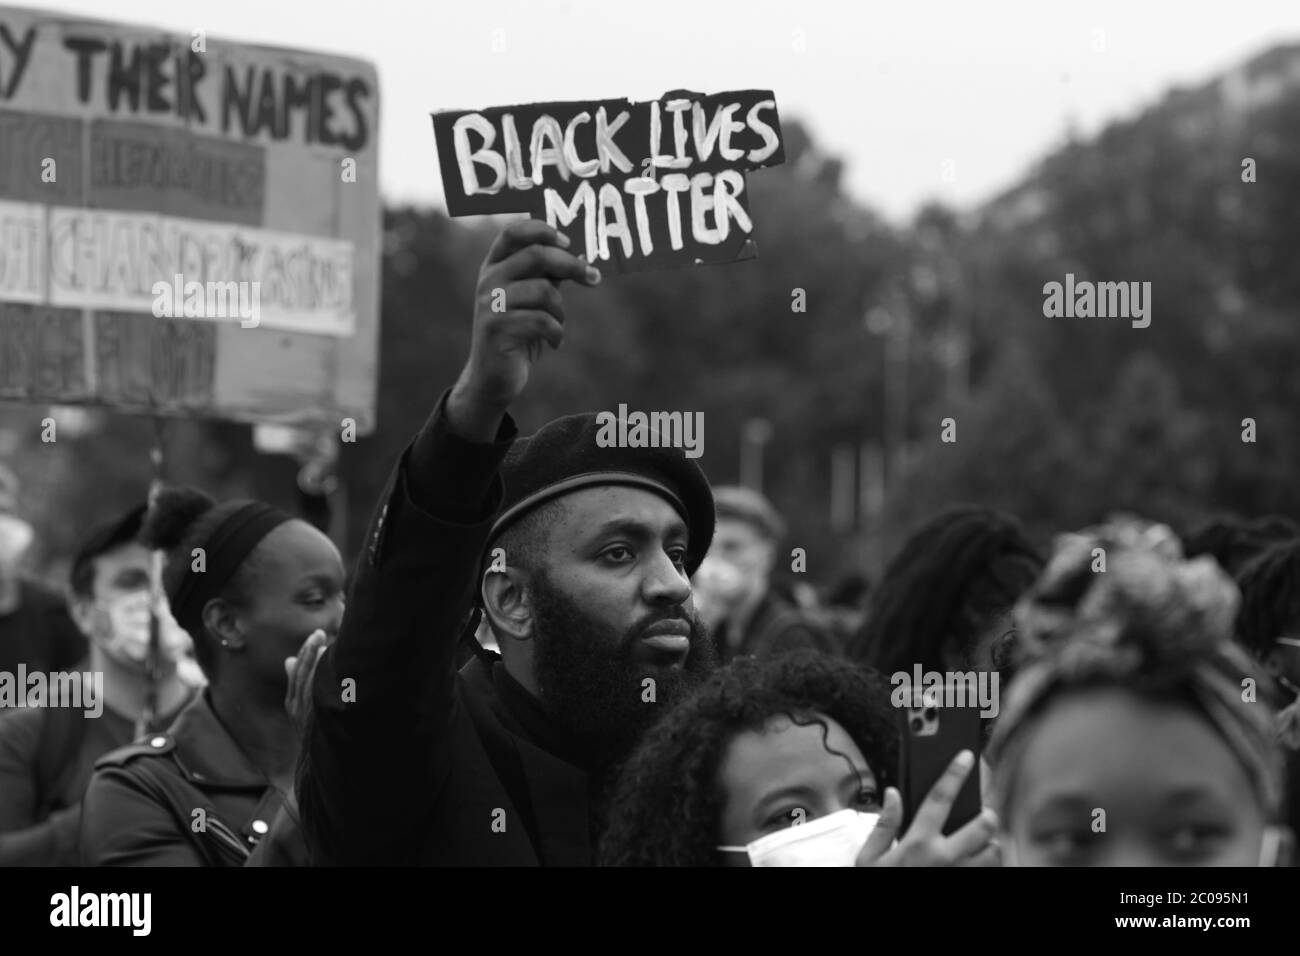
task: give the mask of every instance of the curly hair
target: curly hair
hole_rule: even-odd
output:
[[[999,615],[1009,610],[1042,570],[1042,560],[1013,518],[988,508],[960,507],[941,512],[913,534],[888,566],[860,631],[848,642],[848,656],[887,674],[912,668],[917,662],[926,670],[944,671],[942,648],[949,643],[969,656],[982,631]],[[1000,661],[1003,648],[995,647],[992,653]]]
[[[620,772],[607,805],[605,830],[598,846],[597,863],[604,866],[721,866],[715,847],[726,796],[719,783],[719,769],[730,742],[742,731],[762,729],[772,717],[784,715],[801,724],[821,724],[824,740],[827,729],[823,716],[840,723],[861,750],[881,789],[894,781],[897,750],[897,730],[889,704],[889,688],[877,673],[813,651],[803,650],[769,659],[739,658],[711,675],[647,734]]]

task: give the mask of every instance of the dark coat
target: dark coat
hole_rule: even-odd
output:
[[[305,846],[294,828],[280,792],[248,760],[219,721],[205,692],[182,711],[167,733],[153,735],[105,755],[97,763],[83,802],[79,843],[83,865],[152,866],[206,866],[291,865],[305,863]]]
[[[78,839],[82,799],[99,758],[131,742],[136,732],[135,721],[106,709],[95,718],[87,717],[82,709],[62,707],[16,709],[0,712],[0,866],[77,866],[80,861]],[[157,728],[165,728],[197,694],[191,692],[181,705],[160,716]]]
[[[804,649],[811,649],[828,654],[836,654],[841,650],[823,622],[818,620],[814,613],[798,607],[781,597],[775,590],[769,589],[747,623],[743,637],[734,644],[729,637],[729,630],[736,625],[726,620],[717,628],[715,635],[724,663],[738,657],[749,656],[768,658]]]
[[[484,545],[503,494],[498,468],[517,432],[508,416],[494,445],[463,442],[445,426],[445,393],[432,419],[398,465],[371,523],[338,638],[318,664],[314,693],[314,715],[298,795],[313,862],[328,865],[588,865],[591,861],[589,777],[580,755],[564,747],[534,702],[506,675],[502,664],[479,656],[457,673],[457,651],[473,605]]]

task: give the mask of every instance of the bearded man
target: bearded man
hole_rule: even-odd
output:
[[[559,347],[565,330],[559,282],[599,283],[599,273],[568,251],[568,240],[545,223],[530,220],[508,226],[496,240],[479,274],[470,356],[456,384],[441,396],[426,425],[404,453],[372,520],[338,637],[316,666],[313,717],[297,786],[303,826],[316,863],[330,865],[589,865],[604,786],[645,729],[713,664],[716,655],[692,608],[690,577],[709,548],[714,524],[713,500],[705,474],[679,447],[600,447],[595,413],[561,418],[521,440],[509,412],[546,346]],[[457,672],[457,645],[475,630],[485,615],[501,655],[482,650]]]

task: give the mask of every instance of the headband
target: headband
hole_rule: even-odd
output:
[[[218,524],[200,547],[204,553],[204,570],[196,571],[191,563],[170,601],[175,618],[191,635],[202,632],[202,611],[206,603],[217,596],[248,555],[264,537],[281,524],[293,520],[292,516],[260,501],[245,501]]]

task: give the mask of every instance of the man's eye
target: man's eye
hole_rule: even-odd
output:
[[[685,548],[673,548],[668,552],[675,565],[684,566],[687,559],[687,553]]]
[[[630,548],[621,545],[607,549],[604,553],[604,557],[617,562],[625,560],[632,556],[632,552]]]

